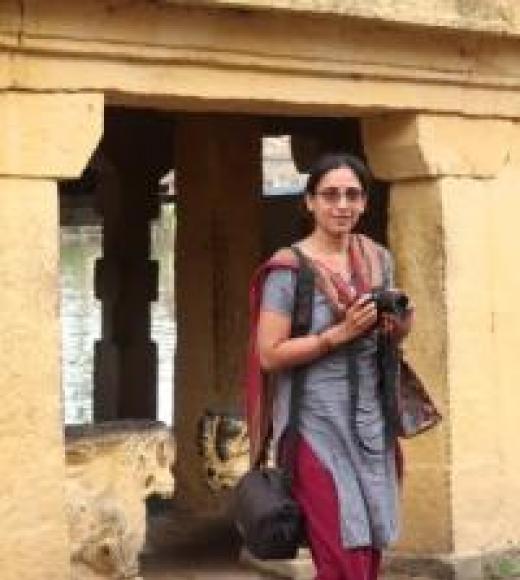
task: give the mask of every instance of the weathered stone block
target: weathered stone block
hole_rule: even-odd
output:
[[[81,173],[93,152],[101,136],[103,120],[103,95],[90,93],[76,94],[36,94],[13,92],[7,92],[0,95],[0,126],[4,135],[0,143],[0,175],[9,176],[24,176],[54,178],[63,178],[78,177]]]
[[[486,178],[494,177],[505,163],[511,146],[513,125],[511,121],[495,119],[471,119],[452,115],[439,116],[424,114],[392,114],[365,118],[363,125],[364,142],[370,165],[376,177],[390,181],[431,176],[468,176]]]
[[[143,547],[145,537],[146,519],[145,499],[154,493],[162,497],[172,497],[174,489],[172,470],[174,455],[174,446],[172,432],[160,423],[144,421],[123,421],[87,426],[69,426],[66,430],[66,478],[67,510],[70,533],[73,580],[94,580],[112,578],[138,578],[138,556]]]

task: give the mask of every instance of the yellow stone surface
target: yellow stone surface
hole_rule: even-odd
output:
[[[517,90],[505,87],[499,91],[480,86],[468,86],[463,92],[465,100],[461,100],[461,88],[450,84],[429,85],[415,80],[391,82],[369,75],[365,77],[303,72],[274,75],[271,68],[245,67],[212,66],[183,62],[176,65],[167,64],[161,59],[144,67],[138,60],[117,59],[106,61],[101,67],[98,58],[73,58],[69,56],[55,56],[44,58],[38,55],[21,55],[16,58],[15,72],[16,84],[24,88],[49,91],[57,88],[74,91],[91,90],[104,91],[108,104],[201,112],[216,112],[334,116],[355,116],[372,112],[413,110],[419,108],[429,111],[503,117],[520,117],[520,94]]]
[[[56,185],[49,181],[33,180],[0,179],[0,216],[1,232],[0,255],[0,334],[0,384],[3,400],[0,410],[0,443],[2,467],[2,490],[0,494],[0,520],[2,524],[2,540],[0,544],[0,566],[2,580],[69,580],[69,552],[63,483],[65,478],[64,448],[61,423],[58,297],[58,222]]]
[[[451,175],[456,176],[493,177],[505,163],[508,156],[512,138],[512,121],[488,119],[478,120],[455,116],[415,115],[409,114],[395,115],[370,116],[363,122],[364,140],[368,150],[370,167],[379,178],[392,181],[418,177]]]
[[[501,151],[484,173],[496,177],[484,179],[479,171],[472,177],[462,175],[453,177],[431,176],[397,182],[392,188],[389,215],[390,240],[398,265],[398,284],[408,290],[417,307],[416,327],[407,345],[409,355],[445,414],[442,427],[405,445],[408,468],[404,491],[405,523],[400,550],[404,552],[452,553],[459,557],[508,548],[520,542],[520,463],[514,444],[520,433],[518,414],[520,399],[516,387],[520,378],[517,362],[517,349],[520,342],[520,318],[515,305],[520,286],[520,276],[514,263],[517,259],[516,218],[520,209],[516,188],[520,175],[520,131],[517,123],[494,126],[479,120],[465,120],[458,140],[436,139],[409,139],[399,122],[386,125],[384,146],[389,152],[392,141],[391,126],[395,127],[395,142],[402,155],[388,155],[386,166],[380,156],[379,174],[398,174],[405,165],[402,159],[409,159],[412,166],[427,159],[445,159],[448,172],[458,173],[448,160],[457,158],[464,161],[466,169],[477,165],[479,147],[491,154],[492,147]],[[442,122],[447,134],[462,125],[454,118],[454,128],[447,130],[445,117]],[[370,160],[380,153],[376,148],[367,148]]]
[[[443,424],[434,430],[413,440],[403,443],[405,458],[405,475],[403,491],[403,532],[399,546],[400,550],[423,553],[449,552],[452,545],[451,533],[449,429],[449,392],[448,371],[446,355],[448,346],[446,297],[445,292],[445,242],[443,238],[443,221],[441,193],[432,182],[399,182],[392,187],[389,211],[389,234],[398,274],[396,284],[408,292],[416,306],[417,314],[414,331],[405,344],[408,357],[424,381],[445,418]]]
[[[72,572],[72,580],[104,580],[110,578],[137,578],[139,571],[138,557],[144,546],[146,527],[146,514],[145,499],[153,494],[166,499],[172,497],[174,489],[173,469],[174,455],[174,441],[170,429],[160,424],[142,421],[123,421],[89,426],[68,427],[66,442],[66,505],[70,536]]]
[[[0,72],[0,87],[33,90],[103,91],[110,103],[196,110],[216,110],[298,114],[341,115],[364,111],[410,110],[456,112],[472,115],[520,117],[520,67],[517,39],[506,36],[475,36],[436,27],[417,30],[396,23],[392,26],[376,26],[372,20],[359,18],[317,18],[298,10],[281,12],[220,10],[190,5],[142,2],[106,4],[103,0],[86,0],[80,3],[28,0],[24,5],[23,22],[17,35],[17,49]],[[413,18],[413,5],[407,2],[392,3],[393,13],[401,7]]]
[[[103,96],[98,94],[32,94],[16,92],[0,93],[0,125],[3,137],[0,141],[0,176],[24,176],[53,178],[76,177],[80,175],[98,142],[102,131],[103,109]]]
[[[520,399],[517,387],[520,376],[517,362],[520,339],[520,316],[514,302],[520,287],[520,275],[515,265],[518,259],[517,222],[520,206],[516,189],[520,175],[520,131],[517,123],[508,162],[494,181],[451,182],[446,193],[444,213],[448,248],[447,266],[450,348],[449,364],[451,379],[450,395],[452,412],[452,467],[453,521],[455,548],[457,552],[500,549],[519,543],[520,515],[520,459],[515,445],[520,433],[518,414]]]
[[[503,519],[502,536],[517,538],[520,527],[520,454],[516,443],[518,439],[520,366],[518,362],[518,347],[520,343],[520,312],[515,301],[520,289],[520,273],[515,265],[518,260],[518,222],[517,218],[520,213],[520,199],[518,195],[518,185],[520,178],[520,125],[516,122],[510,161],[498,176],[494,186],[494,230],[493,275],[496,281],[493,286],[494,324],[494,348],[497,352],[496,365],[496,375],[500,389],[497,403],[501,409],[499,418],[494,418],[492,424],[497,425],[501,454],[501,466],[500,473],[502,494],[507,500],[502,509],[504,514]]]
[[[510,516],[501,510],[501,503],[509,501],[500,494],[500,456],[497,396],[501,388],[497,381],[496,352],[494,348],[493,309],[493,284],[501,282],[493,276],[494,244],[494,207],[495,199],[493,181],[466,179],[446,179],[443,183],[443,207],[446,238],[446,282],[449,344],[448,355],[450,404],[452,521],[455,551],[461,552],[501,546],[504,540],[501,536],[502,520]],[[472,532],[464,537],[469,528]]]

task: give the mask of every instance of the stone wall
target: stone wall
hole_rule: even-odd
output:
[[[2,466],[3,492],[0,496],[0,518],[4,532],[0,548],[1,575],[3,580],[20,580],[26,578],[45,580],[66,579],[69,575],[68,556],[69,552],[64,491],[65,469],[60,403],[58,285],[58,207],[56,179],[79,176],[101,133],[102,100],[99,96],[62,94],[45,95],[10,92],[0,94],[0,122],[4,135],[0,142],[0,221],[1,225],[0,260],[0,334],[3,346],[0,350],[0,387],[6,398],[0,412],[0,445]]]
[[[409,354],[446,414],[441,429],[406,444],[407,474],[404,491],[405,522],[401,548],[403,552],[449,554],[451,558],[468,558],[518,545],[520,481],[519,460],[511,444],[518,436],[518,395],[513,391],[519,377],[514,351],[519,342],[520,319],[513,305],[520,283],[514,264],[516,259],[515,220],[519,207],[515,184],[520,173],[518,122],[415,115],[375,117],[365,122],[365,140],[371,163],[379,176],[393,182],[389,212],[390,241],[397,260],[398,283],[408,289],[417,307],[417,325],[406,347]]]

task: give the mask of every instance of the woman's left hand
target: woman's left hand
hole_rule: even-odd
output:
[[[414,320],[415,310],[413,307],[409,307],[405,313],[401,316],[393,314],[385,313],[381,313],[380,327],[383,333],[392,337],[396,342],[400,342],[409,334]]]

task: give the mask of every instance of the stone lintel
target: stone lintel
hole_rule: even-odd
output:
[[[493,178],[507,160],[511,144],[513,123],[507,120],[491,119],[472,119],[460,116],[450,115],[415,114],[396,114],[368,117],[363,120],[363,133],[366,152],[372,169],[378,178],[393,181],[430,177],[453,176],[465,176],[477,178]]]
[[[81,173],[98,143],[102,133],[103,121],[103,95],[98,93],[76,93],[72,94],[60,93],[30,93],[9,91],[0,94],[0,122],[3,132],[0,142],[0,176],[60,179],[78,177]]]
[[[300,11],[292,1],[286,11],[210,9],[192,6],[197,0],[175,4],[160,2],[117,2],[108,18],[105,0],[84,0],[80,3],[62,1],[46,2],[26,0],[22,22],[4,39],[0,27],[0,44],[7,50],[0,53],[0,87],[32,91],[102,91],[111,104],[174,110],[239,112],[288,115],[339,116],[393,111],[428,111],[489,117],[520,118],[520,68],[515,37],[457,33],[441,24],[417,31],[416,27],[374,25],[383,11],[373,10],[374,3],[355,3],[360,12],[367,11],[367,18],[315,17],[311,11]],[[387,14],[394,15],[399,9],[417,26],[413,13],[416,8],[409,2],[386,2]],[[344,9],[355,11],[353,2],[333,2],[339,12]],[[434,9],[425,3],[419,10],[447,13],[436,1]],[[483,22],[482,11],[477,12],[476,22]],[[312,2],[318,10],[327,2]],[[448,5],[456,0],[443,0]],[[0,11],[0,26],[4,25]]]

